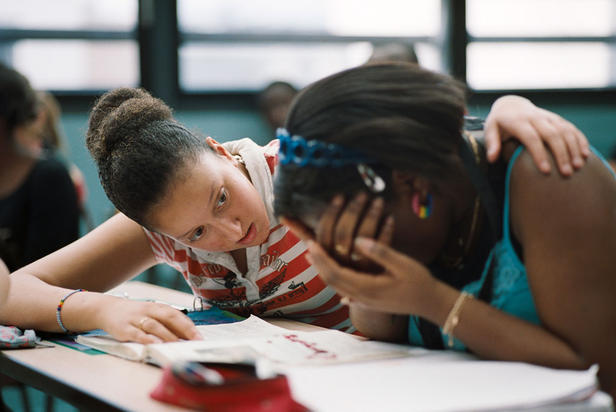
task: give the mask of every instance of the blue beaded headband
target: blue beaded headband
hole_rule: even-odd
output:
[[[326,143],[316,140],[307,140],[298,135],[291,136],[285,128],[278,128],[276,133],[280,143],[279,150],[279,161],[281,165],[287,165],[291,164],[301,167],[309,166],[316,167],[340,167],[350,165],[356,165],[358,173],[366,185],[372,192],[377,193],[382,192],[385,188],[385,182],[367,163],[376,163],[376,160],[362,154],[352,149],[332,143]]]
[[[316,167],[339,167],[361,163],[375,163],[374,159],[372,159],[354,150],[332,143],[326,143],[316,140],[307,140],[300,136],[296,135],[291,136],[285,128],[279,128],[276,132],[280,142],[279,155],[279,161],[281,165],[293,164],[299,167],[309,166]]]

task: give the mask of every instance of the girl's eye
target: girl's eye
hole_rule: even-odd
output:
[[[190,237],[189,240],[189,241],[193,242],[198,240],[203,236],[203,232],[204,230],[202,226],[198,228],[197,228]]]
[[[226,203],[227,199],[227,194],[225,189],[223,189],[219,198],[217,202],[216,207],[220,207],[224,205]]]

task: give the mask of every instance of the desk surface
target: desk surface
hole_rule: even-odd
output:
[[[149,397],[149,393],[159,381],[162,369],[149,365],[130,361],[104,354],[90,355],[58,345],[51,348],[0,351],[0,371],[18,380],[52,395],[59,397],[81,409],[88,410],[172,411],[183,411],[187,410],[157,402]],[[170,303],[183,306],[192,306],[193,296],[185,293],[141,282],[128,282],[113,290],[113,292],[133,298],[154,298]],[[537,410],[555,412],[568,412],[581,410],[602,411],[614,410],[611,399],[603,393],[599,392],[589,400],[580,403],[553,405]],[[279,326],[297,330],[314,330],[318,327],[287,320],[277,319],[271,321]]]
[[[186,409],[175,407],[158,402],[149,397],[149,393],[160,380],[161,369],[151,365],[129,361],[105,354],[90,355],[56,344],[51,348],[11,350],[0,351],[0,371],[22,382],[55,396],[59,397],[80,408],[92,410],[100,408],[139,411],[185,411]],[[166,302],[183,306],[192,306],[193,295],[141,282],[128,282],[113,290],[121,295],[125,293],[132,298],[149,298],[153,297]],[[293,329],[315,330],[313,326],[285,320],[273,320],[276,325]]]

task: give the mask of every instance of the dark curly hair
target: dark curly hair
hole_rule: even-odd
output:
[[[436,191],[445,178],[459,175],[461,166],[458,154],[459,147],[464,141],[461,135],[465,110],[466,89],[462,84],[448,76],[429,71],[415,64],[390,62],[365,65],[343,71],[311,84],[296,96],[286,120],[286,128],[290,134],[341,145],[372,157],[375,161],[374,169],[386,182],[389,189],[392,169],[404,170],[432,179]],[[298,167],[291,164],[279,167],[275,184],[275,211],[277,215],[300,217],[305,211],[307,200],[324,205],[336,192],[351,195],[362,189],[366,189],[355,165],[337,168],[325,167]],[[387,198],[391,194],[388,190],[381,194]]]
[[[6,135],[11,136],[15,128],[25,124],[35,119],[38,111],[36,95],[29,82],[24,76],[15,70],[0,63],[0,118],[3,122]]]
[[[104,94],[96,103],[90,115],[86,141],[89,150],[97,165],[101,183],[107,195],[117,209],[143,226],[149,227],[147,219],[152,209],[164,196],[171,182],[180,175],[184,167],[197,161],[203,152],[212,151],[205,141],[192,133],[173,118],[171,109],[162,101],[153,97],[146,90],[131,88],[119,88]]]

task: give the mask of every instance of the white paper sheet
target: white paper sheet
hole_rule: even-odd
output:
[[[564,402],[569,402],[590,396],[597,388],[596,370],[580,371],[557,370],[522,363],[470,360],[466,357],[458,357],[447,352],[443,357],[428,353],[423,357],[419,355],[409,358],[385,360],[365,363],[309,367],[291,367],[286,369],[294,396],[297,400],[316,412],[360,411],[461,411],[506,410],[544,406]]]

